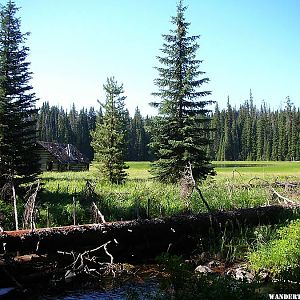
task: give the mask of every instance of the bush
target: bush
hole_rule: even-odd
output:
[[[254,271],[258,272],[261,270],[266,269],[270,271],[273,276],[279,279],[291,279],[295,281],[300,279],[300,265],[299,267],[300,259],[300,220],[294,220],[286,227],[277,230],[277,238],[274,239],[266,243],[260,244],[257,249],[249,254],[249,259],[250,265]]]

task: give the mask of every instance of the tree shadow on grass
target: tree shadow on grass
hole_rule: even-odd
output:
[[[147,217],[146,209],[138,204],[139,203],[138,199],[132,199],[130,200],[125,197],[128,195],[114,195],[110,193],[100,195],[95,193],[92,195],[86,194],[82,191],[78,193],[70,193],[66,191],[59,191],[51,192],[47,190],[43,190],[40,195],[39,219],[38,221],[39,227],[45,227],[64,226],[76,224],[76,225],[93,223],[92,206],[94,202],[104,216],[106,221],[113,221],[130,220]]]

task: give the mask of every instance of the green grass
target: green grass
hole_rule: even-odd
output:
[[[50,226],[73,224],[72,213],[73,197],[76,201],[77,218],[75,222],[80,224],[92,222],[90,208],[92,201],[96,203],[108,221],[125,220],[148,217],[163,217],[184,212],[187,208],[186,203],[180,197],[180,185],[159,183],[154,180],[150,173],[150,162],[128,162],[128,179],[123,185],[114,185],[101,181],[96,165],[92,165],[89,171],[81,172],[45,172],[40,175],[43,189],[38,195],[39,215],[39,227],[47,225],[47,209],[50,215]],[[198,185],[212,210],[227,210],[258,206],[273,202],[268,187],[262,186],[253,187],[249,186],[249,180],[257,177],[263,180],[254,180],[258,183],[290,180],[291,181],[299,181],[300,175],[300,162],[213,162],[217,171],[217,175],[206,180]],[[194,192],[188,203],[189,210],[195,213],[207,211],[198,194]],[[10,205],[0,200],[0,212],[6,212],[5,227],[13,227],[13,218]],[[300,201],[300,193],[288,194],[283,189],[275,188],[279,192],[296,201]],[[93,183],[95,195],[87,195],[85,191],[87,180]],[[19,215],[21,219],[24,199],[18,199],[20,210]]]
[[[150,167],[150,162],[137,162],[133,161],[131,162],[127,162],[127,164],[129,167],[128,171],[127,172],[129,175],[129,179],[141,179],[145,180],[151,178],[151,174],[149,173]]]
[[[273,276],[283,279],[287,279],[299,282],[300,276],[300,265],[299,267],[300,259],[300,220],[293,220],[288,226],[278,229],[274,238],[264,243],[258,243],[257,249],[249,254],[250,265],[257,273],[261,270],[269,270]]]
[[[225,162],[212,162],[217,172],[217,178],[226,177],[239,176],[239,174],[244,177],[244,182],[252,177],[260,177],[264,179],[273,179],[278,178],[282,179],[288,177],[296,177],[300,178],[300,162],[282,162],[260,161],[233,161],[235,162],[229,161]]]
[[[91,203],[95,202],[107,221],[124,220],[151,217],[151,218],[169,216],[185,212],[186,204],[180,197],[180,185],[159,183],[153,180],[149,171],[151,162],[128,162],[128,179],[123,185],[114,185],[101,181],[96,167],[92,165],[90,171],[80,172],[45,172],[39,176],[43,185],[43,189],[38,195],[38,202],[39,210],[38,227],[45,227],[48,221],[51,226],[68,225],[73,224],[73,200],[76,200],[76,224],[91,223]],[[217,176],[211,177],[198,185],[212,210],[228,210],[252,207],[268,204],[277,203],[277,200],[272,199],[269,186],[260,186],[259,183],[274,183],[274,181],[300,181],[300,162],[213,162],[217,172]],[[274,228],[267,228],[266,234],[260,229],[238,229],[238,233],[230,232],[224,232],[219,236],[213,236],[211,240],[206,243],[210,247],[209,252],[229,262],[245,258],[249,250],[257,249],[256,245],[262,242],[262,237],[267,239]],[[189,209],[195,213],[207,211],[198,194],[194,192],[189,201]],[[6,214],[5,229],[13,229],[13,222],[12,207],[0,200],[0,210]],[[283,195],[295,201],[300,201],[300,193],[296,191],[290,194],[282,188],[275,189]],[[87,180],[93,184],[95,194],[87,193],[86,186]],[[265,260],[260,260],[253,254],[253,262],[260,268],[259,263]],[[19,201],[19,216],[21,217],[23,208],[22,201]],[[261,178],[251,182],[259,184],[256,186],[250,186],[249,181],[254,178]],[[268,255],[268,253],[261,248],[259,256]],[[47,210],[51,219],[47,220]]]
[[[284,179],[287,177],[296,177],[300,178],[300,162],[294,162],[286,161],[288,162],[262,161],[216,161],[212,162],[215,167],[217,174],[214,179],[222,181],[225,177],[225,179],[239,176],[246,183],[250,179],[254,177],[260,177],[264,179],[268,179],[272,180],[277,178]],[[126,164],[130,167],[127,171],[130,179],[141,179],[145,180],[151,178],[150,170],[151,162],[142,162],[132,161]],[[92,177],[95,176],[96,171],[96,167],[92,166],[88,176],[85,173],[84,176]],[[61,177],[64,177],[64,173],[70,176],[66,172],[62,173]],[[76,175],[70,175],[72,177],[76,177]],[[91,173],[94,175],[89,174]],[[80,177],[81,175],[77,176]]]
[[[164,184],[154,181],[149,172],[151,162],[128,162],[128,179],[124,185],[112,185],[100,180],[95,166],[91,166],[90,171],[82,172],[45,172],[40,177],[43,183],[44,191],[41,196],[41,204],[49,207],[55,216],[52,221],[54,225],[66,225],[71,219],[70,205],[74,195],[78,201],[78,210],[84,209],[84,203],[89,203],[90,199],[84,199],[83,193],[87,180],[93,182],[95,189],[97,204],[108,220],[132,219],[149,215],[153,217],[167,216],[182,212],[185,208],[185,204],[179,196],[179,186],[172,184]],[[257,177],[272,182],[277,179],[285,180],[288,176],[298,180],[300,163],[296,162],[214,162],[218,174],[214,177],[209,178],[200,185],[203,195],[213,210],[223,209],[227,210],[245,207],[252,207],[267,204],[270,200],[269,190],[265,187],[245,188],[250,179]],[[190,209],[196,213],[206,211],[205,207],[200,199],[198,194],[194,193],[190,199]],[[90,222],[87,216],[77,220],[83,222]]]
[[[46,226],[46,206],[50,213],[50,225],[68,225],[73,223],[73,195],[76,199],[76,221],[80,224],[91,222],[90,213],[90,204],[94,200],[105,217],[106,221],[125,220],[149,217],[164,217],[184,212],[186,208],[184,201],[179,196],[180,189],[179,185],[159,183],[153,180],[149,172],[150,162],[128,162],[128,179],[123,185],[113,185],[100,180],[95,165],[87,172],[46,172],[41,175],[41,179],[44,184],[44,190],[40,196],[41,205],[39,227]],[[210,177],[199,185],[205,198],[213,210],[224,210],[253,207],[273,202],[268,186],[250,186],[249,181],[254,178],[261,178],[251,182],[262,183],[280,181],[300,181],[300,162],[213,162],[217,172],[216,176]],[[270,267],[274,261],[280,266],[281,258],[276,251],[277,243],[271,240],[277,226],[259,226],[255,228],[239,228],[235,231],[225,231],[216,235],[212,234],[203,247],[203,251],[209,251],[211,256],[231,263],[237,260],[241,261],[247,259],[247,254],[251,253],[251,262],[253,269],[257,270],[262,267]],[[198,194],[194,192],[190,199],[190,209],[195,213],[207,211]],[[96,196],[86,195],[84,192],[87,179],[94,184]],[[300,195],[296,193],[291,196],[294,201],[300,201]],[[283,189],[276,188],[277,191],[288,197]],[[288,240],[281,244],[290,245]],[[294,252],[291,252],[291,258],[295,257]],[[269,249],[271,252],[272,257],[269,256]]]
[[[254,177],[259,177],[270,180],[277,179],[286,179],[286,177],[291,177],[300,178],[300,162],[298,161],[293,162],[287,161],[280,162],[274,161],[215,161],[211,163],[215,166],[215,168],[217,175],[215,176],[216,180],[221,180],[225,178],[238,176],[242,177],[243,181],[245,182]],[[151,174],[149,173],[151,162],[127,162],[128,168],[129,179],[147,179],[151,178]]]

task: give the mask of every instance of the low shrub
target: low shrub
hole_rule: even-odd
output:
[[[295,281],[300,281],[300,220],[292,220],[288,226],[281,228],[277,230],[276,238],[264,243],[260,243],[255,251],[252,251],[248,256],[249,262],[252,269],[257,272],[266,269],[275,277],[282,280],[287,279]]]

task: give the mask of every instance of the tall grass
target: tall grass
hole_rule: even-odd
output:
[[[154,181],[149,172],[150,162],[128,162],[128,180],[123,185],[113,185],[100,180],[96,169],[93,165],[90,171],[82,172],[45,172],[40,176],[43,183],[43,191],[40,197],[42,210],[47,208],[52,216],[52,225],[66,225],[72,221],[72,212],[71,205],[75,196],[77,203],[76,208],[78,212],[77,222],[90,222],[88,215],[90,214],[88,206],[92,199],[82,199],[87,180],[93,183],[96,196],[94,200],[108,221],[122,220],[150,217],[162,217],[184,212],[186,207],[179,195],[179,186],[175,184],[165,184]],[[295,181],[299,176],[299,169],[300,163],[290,162],[215,162],[217,175],[208,179],[200,184],[203,195],[213,210],[224,210],[257,206],[266,204],[271,200],[268,188],[264,187],[253,188],[248,185],[250,179],[258,177],[270,182],[277,180],[286,180],[286,176],[294,176]],[[193,193],[190,199],[190,208],[194,213],[204,212],[206,209],[197,193]],[[44,212],[41,219],[44,226],[46,221]]]
[[[40,196],[41,209],[40,226],[45,226],[47,222],[47,210],[50,214],[50,225],[68,225],[73,223],[74,199],[76,203],[76,222],[80,224],[91,222],[90,211],[91,202],[94,201],[105,217],[106,221],[127,220],[141,218],[149,218],[169,216],[185,212],[186,208],[184,201],[180,197],[180,187],[175,184],[165,184],[154,181],[149,172],[150,162],[129,162],[128,179],[123,185],[113,185],[100,180],[96,169],[93,165],[89,172],[65,172],[61,173],[45,172],[40,176],[43,183],[43,191]],[[205,198],[213,210],[226,210],[253,207],[273,202],[269,185],[275,181],[300,181],[300,162],[214,162],[217,173],[216,177],[211,177],[198,184]],[[272,264],[272,258],[268,259],[268,252],[271,246],[278,245],[271,242],[272,237],[276,235],[276,228],[280,228],[281,224],[277,226],[241,227],[211,234],[203,239],[199,239],[198,252],[208,251],[211,257],[230,263],[238,261],[245,261],[250,253],[252,267],[257,269],[262,266],[267,267]],[[196,213],[207,211],[198,194],[194,192],[191,197],[189,209]],[[87,180],[91,182],[94,188],[94,195],[85,194]],[[299,201],[300,195],[294,192],[292,200]],[[273,255],[277,260],[275,247]],[[284,188],[280,192],[285,193]]]
[[[107,221],[126,220],[142,218],[149,218],[169,216],[186,212],[187,208],[184,201],[180,198],[180,186],[175,184],[165,184],[154,181],[149,172],[150,162],[128,162],[128,179],[123,185],[113,185],[101,180],[96,167],[92,166],[90,171],[80,172],[44,172],[40,177],[42,184],[42,190],[38,195],[39,214],[37,227],[54,226],[89,223],[92,221],[91,204],[95,202]],[[300,181],[300,162],[214,162],[217,175],[199,183],[199,187],[212,210],[226,210],[253,207],[273,202],[272,196],[269,185],[275,181]],[[203,243],[203,251],[208,251],[214,256],[229,262],[245,259],[247,252],[260,248],[259,256],[252,255],[252,264],[259,266],[263,260],[254,259],[268,253],[258,246],[267,242],[274,231],[273,227],[266,226],[254,228],[237,228],[235,232],[226,231],[219,233],[212,233],[205,242],[206,250]],[[0,210],[6,217],[2,224],[6,230],[13,229],[13,218],[11,205],[0,200]],[[205,212],[206,208],[200,198],[195,191],[190,198],[189,210],[195,213]],[[296,191],[286,195],[288,191],[278,188],[278,192],[296,201],[300,201],[300,193]],[[21,218],[23,206],[19,200],[19,215]],[[92,191],[87,189],[87,181],[92,185]]]

